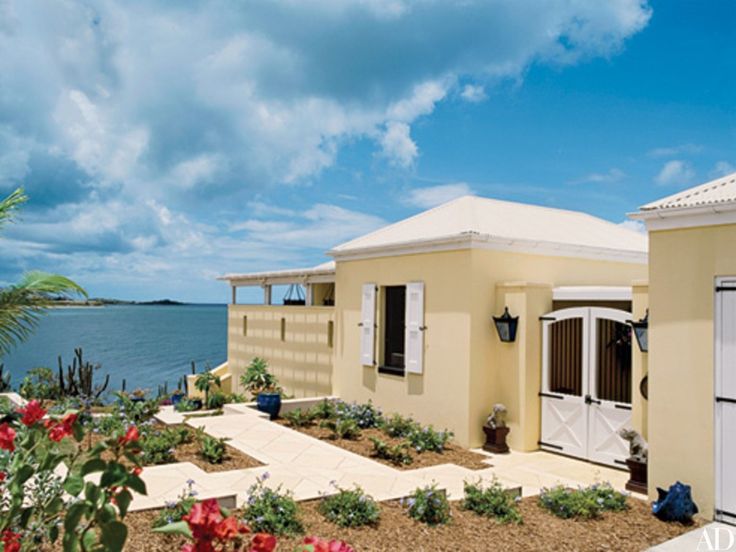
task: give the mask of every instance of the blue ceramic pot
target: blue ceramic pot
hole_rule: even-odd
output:
[[[281,398],[280,393],[265,393],[263,392],[258,394],[257,401],[257,406],[258,410],[269,414],[272,420],[278,417],[281,406]]]
[[[179,403],[186,395],[182,393],[177,393],[179,394],[172,394],[170,398],[172,405],[175,405]]]

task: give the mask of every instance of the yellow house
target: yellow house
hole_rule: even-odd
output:
[[[678,479],[693,486],[694,499],[705,517],[736,523],[736,172],[642,207],[631,217],[645,221],[649,235],[649,388],[648,421],[650,490],[656,486],[667,487]]]
[[[223,369],[232,376],[233,387],[253,356],[264,356],[288,393],[301,397],[333,394],[347,401],[370,401],[388,411],[410,415],[426,423],[454,431],[458,443],[478,447],[483,441],[482,426],[494,403],[504,403],[508,409],[509,445],[516,450],[546,449],[620,467],[628,452],[616,430],[633,425],[643,430],[647,414],[637,388],[644,362],[632,350],[628,321],[646,310],[631,284],[647,276],[647,243],[644,235],[583,213],[469,196],[457,199],[336,247],[327,253],[335,260],[310,269],[222,276],[232,286],[233,300],[229,308],[228,363]],[[273,285],[299,284],[305,295],[288,305],[272,305]],[[506,310],[518,320],[514,340],[503,342],[493,320]],[[244,286],[263,287],[263,305],[244,305],[237,302],[237,288]]]

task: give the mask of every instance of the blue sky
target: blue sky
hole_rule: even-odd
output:
[[[60,272],[76,279],[94,295],[135,299],[172,298],[197,301],[226,301],[228,293],[217,274],[311,265],[322,261],[328,247],[465,193],[587,211],[617,223],[641,204],[736,169],[736,47],[733,40],[736,6],[732,1],[546,0],[533,1],[366,0],[158,2],[0,0],[0,195],[22,184],[31,198],[21,220],[6,232],[0,246],[0,286],[35,268]]]

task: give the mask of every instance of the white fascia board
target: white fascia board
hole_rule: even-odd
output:
[[[704,206],[657,209],[627,214],[629,218],[643,221],[646,225],[648,231],[653,231],[731,224],[736,224],[736,203],[729,203]]]
[[[612,301],[628,301],[632,300],[632,288],[627,286],[565,286],[553,288],[553,300],[561,300],[576,301],[589,300]]]
[[[550,242],[515,239],[501,238],[473,233],[428,240],[419,240],[383,246],[368,247],[344,251],[334,250],[326,253],[339,261],[356,260],[413,254],[466,249],[485,249],[563,257],[571,257],[642,264],[647,264],[647,253],[629,250],[621,250],[580,245],[565,244]]]

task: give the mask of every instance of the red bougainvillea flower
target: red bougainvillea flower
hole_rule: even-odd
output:
[[[215,529],[222,519],[219,505],[216,499],[207,499],[194,505],[188,514],[181,519],[186,520],[192,533],[193,538],[197,541],[202,540],[212,540],[215,536]]]
[[[6,479],[7,475],[5,472],[0,472],[0,482],[4,481]]]
[[[253,538],[251,542],[251,547],[249,552],[272,552],[276,547],[277,543],[277,539],[273,535],[265,533],[257,533]]]
[[[74,424],[77,419],[77,413],[71,413],[64,416],[61,421],[57,421],[47,420],[45,425],[49,431],[49,437],[52,441],[59,442],[64,438],[72,434]]]
[[[303,544],[308,545],[312,545],[314,552],[355,552],[353,548],[344,541],[333,540],[327,541],[314,536],[309,536],[304,538]]]
[[[14,532],[10,530],[4,530],[0,539],[0,541],[3,545],[3,552],[19,552],[21,548],[20,540],[20,534]]]
[[[15,430],[10,427],[8,423],[0,424],[0,449],[6,450],[11,452],[15,450],[15,445],[14,441],[16,434]]]
[[[130,426],[127,431],[125,435],[119,438],[119,444],[126,444],[138,441],[139,439],[139,432],[136,426]]]
[[[133,468],[132,473],[137,476],[138,476],[142,473],[143,469],[142,467],[137,466]]]
[[[23,408],[19,408],[18,412],[23,415],[21,421],[25,425],[30,427],[42,419],[46,415],[47,411],[41,407],[40,402],[36,400],[32,400]]]

